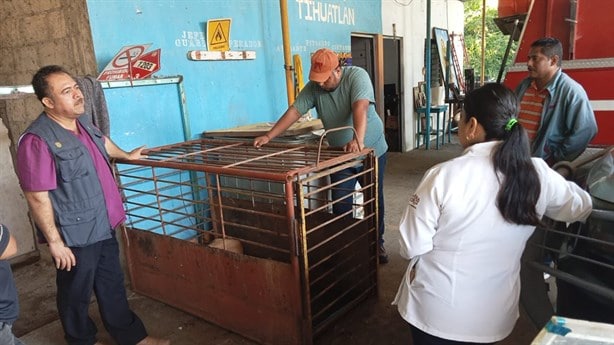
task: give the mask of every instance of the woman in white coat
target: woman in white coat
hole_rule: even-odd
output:
[[[528,239],[543,216],[565,222],[584,221],[591,212],[592,204],[589,194],[574,184],[565,180],[541,159],[531,157],[526,133],[517,120],[517,99],[512,91],[500,84],[488,84],[467,94],[458,127],[459,141],[465,149],[461,156],[435,166],[427,171],[415,193],[411,197],[400,223],[401,253],[410,263],[393,304],[397,304],[399,313],[411,326],[414,345],[435,344],[491,344],[506,338],[513,329],[518,316],[520,258]]]

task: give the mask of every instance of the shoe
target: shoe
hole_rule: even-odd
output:
[[[383,244],[380,244],[379,247],[379,264],[384,264],[388,263],[389,260],[385,248]]]
[[[171,344],[170,340],[157,338],[149,336],[147,336],[147,337],[140,341],[137,345],[169,345]]]

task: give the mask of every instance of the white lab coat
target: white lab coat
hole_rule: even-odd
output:
[[[467,342],[495,342],[503,339],[511,333],[518,317],[520,259],[527,240],[535,227],[513,224],[505,221],[495,204],[499,185],[492,163],[491,153],[498,142],[487,142],[473,145],[465,150],[462,156],[435,166],[426,173],[416,192],[411,198],[400,223],[401,255],[411,261],[393,303],[398,305],[399,312],[406,321],[425,332],[441,338]],[[591,212],[592,204],[589,194],[575,184],[565,180],[542,160],[534,157],[533,162],[540,177],[541,193],[536,208],[539,215],[566,222],[584,221]],[[410,283],[409,272],[415,264],[415,278]]]

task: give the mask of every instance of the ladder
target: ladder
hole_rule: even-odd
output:
[[[456,47],[454,39],[455,37],[459,38],[463,51],[464,61],[464,65],[467,65],[469,63],[468,59],[468,55],[465,47],[463,35],[459,34],[452,33],[451,35],[450,48],[452,55],[453,64],[455,73],[457,77],[457,80],[459,84],[459,88],[465,93],[467,92],[464,77],[464,72],[461,68],[459,60],[456,51]]]

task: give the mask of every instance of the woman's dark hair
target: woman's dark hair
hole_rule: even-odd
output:
[[[485,130],[486,141],[500,140],[502,141],[496,148],[492,156],[495,173],[502,178],[502,183],[497,196],[497,206],[506,221],[518,224],[531,225],[537,225],[541,223],[535,208],[537,202],[540,195],[540,183],[538,174],[531,160],[529,141],[525,129],[517,122],[518,104],[515,94],[509,89],[501,84],[491,83],[474,90],[467,95],[464,102],[465,122],[474,117]]]
[[[72,76],[69,72],[62,67],[57,65],[49,65],[41,68],[36,72],[32,79],[31,83],[33,87],[35,93],[40,102],[43,98],[49,96],[49,86],[46,78],[50,75],[58,73],[63,73]]]

